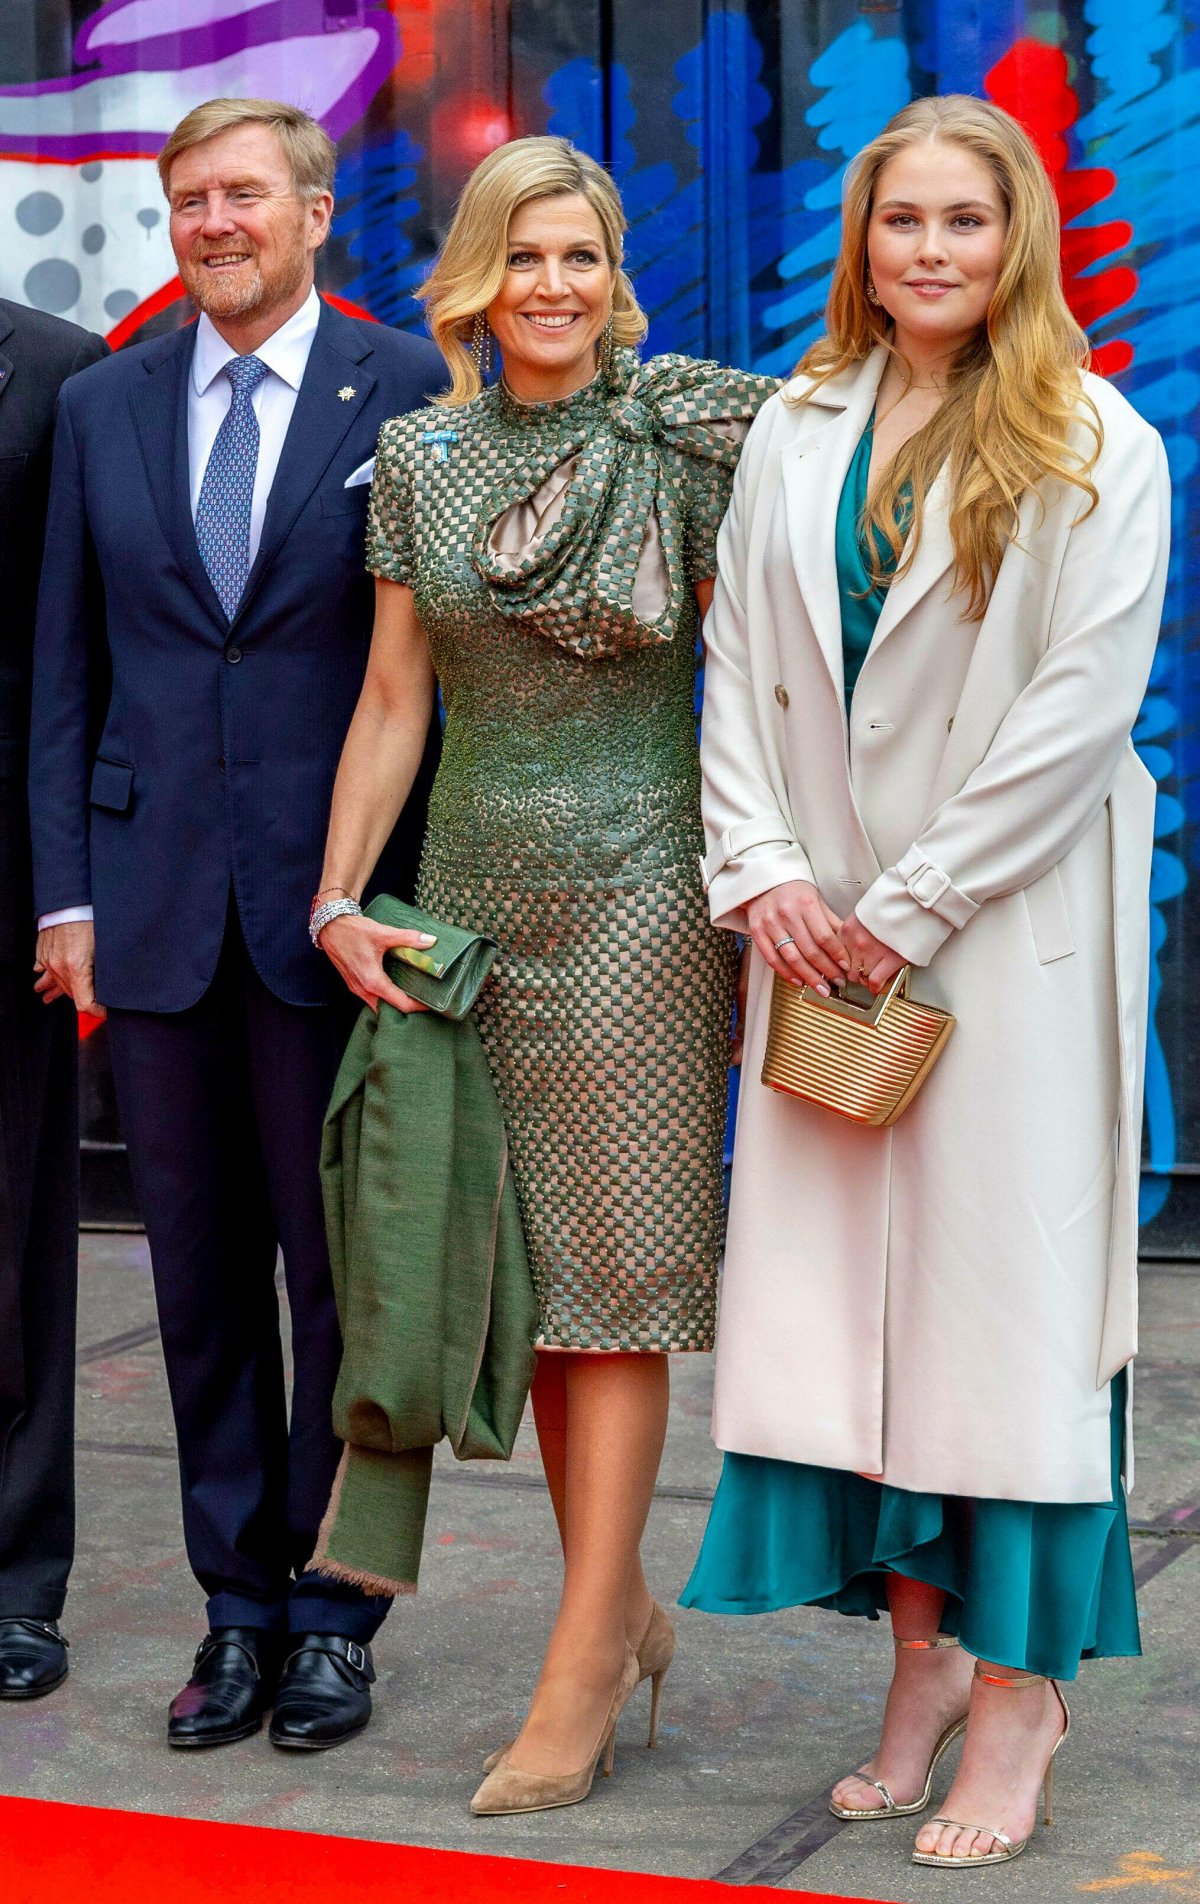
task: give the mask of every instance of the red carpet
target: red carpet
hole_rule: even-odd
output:
[[[374,1843],[257,1827],[229,1825],[19,1799],[0,1799],[0,1897],[4,1904],[730,1904],[741,1899],[757,1904],[786,1897],[810,1904],[866,1904],[865,1900],[835,1900],[824,1894],[725,1885]]]

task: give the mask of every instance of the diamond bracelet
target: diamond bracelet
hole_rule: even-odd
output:
[[[319,904],[314,904],[310,913],[309,926],[309,935],[314,947],[318,949],[321,931],[334,919],[343,916],[362,916],[362,908],[354,899],[346,897]]]

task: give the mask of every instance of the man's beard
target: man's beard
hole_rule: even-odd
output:
[[[252,269],[228,273],[209,274],[201,259],[193,259],[181,268],[181,276],[187,291],[201,311],[213,319],[247,318],[275,307],[292,297],[303,283],[307,264],[307,253],[299,248],[281,258],[279,269],[269,278],[264,274],[259,257],[249,253]]]

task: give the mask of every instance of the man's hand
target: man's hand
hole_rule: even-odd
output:
[[[94,992],[94,927],[92,921],[76,921],[53,926],[40,932],[37,938],[34,969],[39,975],[33,987],[47,1005],[64,996],[71,998],[78,1012],[102,1018],[106,1015],[104,1006],[97,1002]]]

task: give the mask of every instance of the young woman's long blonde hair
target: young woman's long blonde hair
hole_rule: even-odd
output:
[[[416,296],[424,302],[429,329],[449,367],[453,385],[439,401],[452,406],[468,402],[481,392],[481,379],[470,352],[474,323],[496,297],[508,268],[508,231],[516,211],[533,200],[574,194],[586,199],[601,226],[608,265],[613,275],[612,334],[616,345],[637,345],[649,327],[623,267],[623,237],[627,225],[618,189],[604,168],[564,138],[531,135],[499,146],[478,165],[466,183],[440,255]]]
[[[868,228],[878,175],[889,160],[915,143],[955,143],[985,162],[996,182],[1008,217],[1000,273],[987,318],[954,367],[945,399],[933,417],[900,448],[868,501],[868,524],[881,530],[902,570],[910,564],[920,540],[927,492],[941,465],[950,461],[950,523],[958,588],[966,595],[970,617],[982,617],[1000,560],[1015,532],[1020,499],[1050,477],[1077,487],[1093,509],[1099,497],[1090,477],[1103,440],[1096,407],[1081,390],[1079,371],[1089,363],[1088,340],[1068,309],[1061,285],[1059,220],[1050,182],[1031,139],[1007,112],[965,94],[920,98],[901,110],[850,165],[844,194],[841,244],[827,308],[828,334],[807,350],[795,373],[811,380],[799,403],[834,376],[861,361],[880,343],[894,352],[888,314],[868,300]],[[1082,422],[1093,439],[1085,452],[1070,441],[1071,428]],[[911,488],[912,516],[906,543],[902,537],[905,485]],[[874,581],[886,579],[877,563]]]

